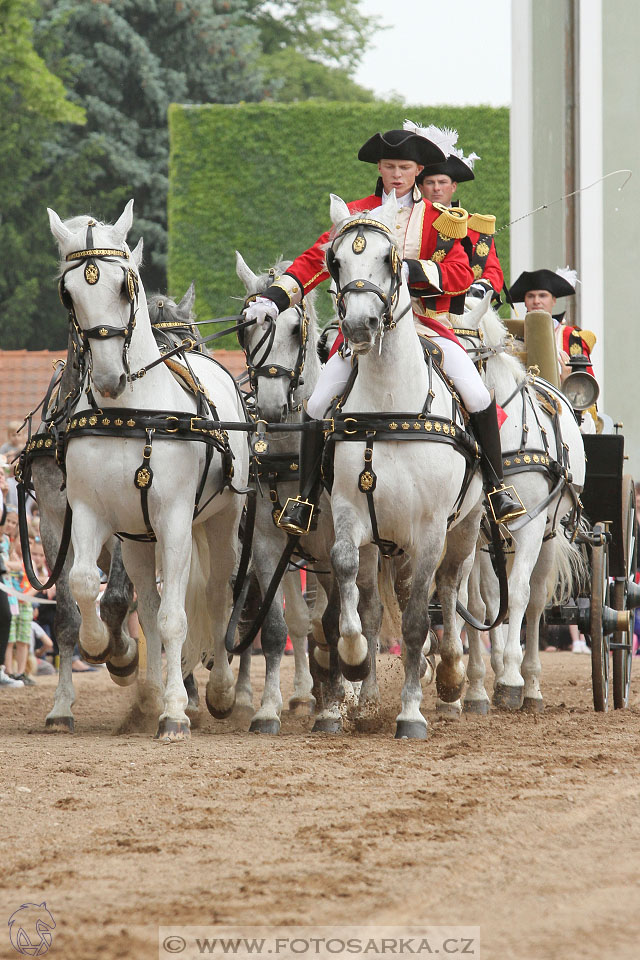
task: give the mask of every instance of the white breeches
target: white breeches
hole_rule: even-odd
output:
[[[430,335],[430,339],[442,350],[444,371],[454,384],[468,412],[475,413],[485,409],[491,403],[491,397],[474,365],[463,348],[448,338]],[[312,418],[319,419],[323,418],[333,399],[342,393],[348,381],[352,368],[350,359],[344,359],[338,354],[334,354],[323,368],[315,388],[307,404],[307,412]]]

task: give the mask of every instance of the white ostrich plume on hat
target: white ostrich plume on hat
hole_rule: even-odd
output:
[[[423,127],[410,120],[406,119],[403,124],[403,129],[423,137],[436,144],[443,153],[448,157],[451,153],[455,152],[454,148],[458,138],[458,134],[456,130],[447,127],[441,128],[434,125]]]
[[[570,284],[575,289],[578,282],[577,271],[567,266],[563,268],[556,268],[555,273]]]

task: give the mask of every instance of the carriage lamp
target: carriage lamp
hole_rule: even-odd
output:
[[[595,404],[599,395],[599,385],[593,376],[587,372],[586,367],[590,365],[589,358],[583,354],[578,354],[570,358],[570,364],[572,371],[566,378],[562,386],[562,390],[575,411],[583,411]]]

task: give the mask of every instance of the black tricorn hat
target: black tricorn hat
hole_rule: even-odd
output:
[[[364,143],[358,153],[358,159],[371,163],[377,163],[381,160],[389,159],[398,160],[410,160],[422,165],[444,163],[446,156],[441,149],[431,141],[412,132],[404,130],[390,130],[383,134],[377,133]]]
[[[416,179],[419,184],[428,176],[446,175],[450,177],[452,181],[459,183],[470,181],[475,179],[473,169],[459,157],[452,153],[443,163],[437,164],[426,165]]]
[[[513,302],[523,302],[526,293],[533,290],[545,290],[551,293],[555,298],[575,295],[575,288],[565,279],[554,271],[547,269],[541,269],[534,271],[523,271],[509,290]]]

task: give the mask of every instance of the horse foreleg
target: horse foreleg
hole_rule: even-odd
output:
[[[540,551],[546,518],[542,514],[513,535],[514,545],[514,558],[508,581],[509,601],[509,620],[506,642],[503,655],[504,672],[495,685],[493,703],[501,709],[512,710],[519,709],[522,705],[524,690],[524,681],[520,668],[522,661],[521,631],[524,614],[529,603],[531,575]]]
[[[75,701],[72,666],[74,649],[78,639],[80,623],[80,616],[70,591],[68,563],[66,564],[56,586],[55,636],[59,652],[59,669],[58,682],[54,697],[54,704],[45,721],[47,727],[74,732],[74,719],[71,707]]]
[[[339,733],[343,729],[342,708],[345,696],[345,688],[338,660],[337,646],[339,634],[340,602],[338,585],[333,578],[325,578],[323,584],[328,599],[320,621],[314,620],[314,645],[312,654],[315,662],[315,667],[322,679],[321,695],[318,699],[318,707],[312,732]]]
[[[146,668],[143,676],[138,676],[137,705],[143,715],[158,719],[163,709],[162,645],[157,623],[160,604],[160,598],[156,584],[155,547],[154,543],[138,543],[131,541],[125,541],[122,546],[122,554],[126,569],[134,583],[138,602],[138,617],[146,640]]]
[[[538,559],[531,578],[529,602],[526,613],[526,647],[521,669],[524,683],[523,709],[533,712],[543,712],[544,702],[540,686],[541,664],[539,654],[539,628],[547,597],[547,576],[552,565],[556,543],[554,538],[543,543]]]
[[[111,654],[110,637],[108,629],[98,614],[97,603],[100,592],[101,579],[97,559],[107,538],[111,533],[106,524],[91,510],[83,503],[74,505],[72,529],[72,538],[74,558],[69,577],[71,591],[80,611],[81,619],[79,634],[79,643],[82,655],[88,662],[99,663],[107,662]]]
[[[457,527],[450,531],[447,538],[445,554],[436,573],[436,585],[442,609],[443,631],[440,647],[440,660],[436,671],[437,711],[445,716],[458,717],[462,708],[460,699],[464,685],[466,672],[463,660],[463,646],[459,630],[456,603],[460,586],[464,579],[465,585],[472,566],[480,518],[479,507]]]
[[[420,709],[423,695],[420,675],[421,657],[425,651],[426,643],[430,636],[429,597],[436,564],[442,550],[443,537],[423,546],[423,550],[414,568],[411,589],[402,617],[402,623],[404,682],[401,694],[402,708],[396,719],[396,738],[426,739],[428,728],[427,722]]]
[[[107,663],[107,667],[113,681],[120,686],[127,686],[134,682],[138,671],[138,641],[132,638],[124,626],[133,596],[133,587],[123,564],[120,543],[116,538],[112,538],[110,545],[111,552],[108,582],[101,601],[100,614],[110,633],[110,646],[112,653]]]
[[[383,610],[378,588],[378,548],[372,544],[360,548],[360,571],[358,579],[358,587],[360,595],[359,611],[362,623],[362,630],[367,639],[371,669],[363,681],[358,700],[357,714],[360,718],[374,716],[378,713],[380,705],[380,690],[377,682],[376,661],[378,646],[378,639],[382,623]]]
[[[185,601],[191,563],[192,546],[191,533],[191,517],[165,514],[161,522],[156,522],[155,526],[163,576],[163,587],[157,619],[159,636],[165,651],[167,675],[164,691],[164,708],[159,720],[156,738],[170,741],[186,739],[190,734],[190,722],[185,710],[188,700],[182,677],[182,650],[187,632],[187,618],[185,610]]]
[[[294,690],[289,702],[289,710],[303,714],[310,715],[314,712],[315,700],[312,693],[313,681],[310,671],[307,656],[307,637],[310,630],[310,618],[309,609],[302,592],[299,572],[295,571],[284,576],[285,609],[284,614],[294,653]]]
[[[467,669],[468,686],[464,698],[463,708],[465,712],[485,715],[489,712],[490,701],[484,685],[486,671],[483,654],[484,650],[480,631],[467,624],[466,631],[468,640],[469,654]],[[471,613],[478,619],[484,621],[486,610],[480,591],[480,565],[477,551],[475,561],[468,582],[468,606]],[[464,603],[463,595],[460,602]]]
[[[363,680],[369,672],[371,664],[367,641],[362,632],[362,625],[358,611],[359,593],[357,582],[359,567],[359,545],[352,532],[350,523],[336,518],[336,539],[331,552],[331,560],[340,593],[340,609],[338,650],[339,666],[345,678],[351,681]]]

